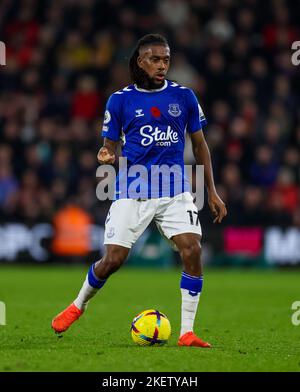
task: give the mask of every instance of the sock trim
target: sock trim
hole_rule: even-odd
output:
[[[203,281],[203,276],[198,277],[192,276],[184,272],[182,272],[182,276],[185,276],[187,278],[197,280],[202,279]]]
[[[188,290],[190,295],[193,296],[194,296],[202,291],[203,281],[203,277],[193,277],[189,275],[184,272],[182,272],[182,275],[180,283],[180,288],[183,289]]]
[[[106,281],[106,279],[102,280],[98,278],[95,274],[94,269],[95,264],[96,263],[92,264],[88,272],[88,281],[91,287],[98,288],[98,289],[102,287]]]

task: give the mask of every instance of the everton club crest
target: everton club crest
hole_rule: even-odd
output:
[[[171,116],[176,117],[177,117],[181,114],[181,110],[180,109],[179,104],[169,104],[169,107],[168,112]]]
[[[115,229],[114,227],[110,227],[107,232],[106,234],[107,238],[112,238],[115,234]]]

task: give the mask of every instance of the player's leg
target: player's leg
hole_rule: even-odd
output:
[[[172,236],[171,240],[175,243],[182,261],[185,274],[195,277],[199,278],[202,276],[202,272],[203,266],[202,268],[201,253],[201,234],[192,233],[186,232],[188,233],[184,233]]]
[[[106,281],[111,274],[119,269],[126,259],[129,253],[130,249],[119,245],[106,245],[106,250],[104,256],[97,262],[91,265],[87,274],[86,278],[78,295],[74,302],[70,305],[62,312],[55,317],[52,322],[52,327],[57,333],[61,333],[67,330],[84,312],[90,299],[96,295],[99,290],[103,287]]]
[[[172,197],[169,203],[162,202],[160,211],[156,217],[156,223],[165,237],[175,245],[175,249],[179,251],[183,265],[183,269],[180,286],[182,298],[181,315],[181,325],[180,338],[178,342],[179,345],[206,347],[211,347],[208,343],[204,342],[193,333],[194,322],[202,289],[203,279],[201,257],[201,228],[197,208],[193,202],[192,196],[188,193]]]
[[[173,242],[176,244],[183,264],[183,270],[181,278],[180,286],[182,298],[181,315],[181,325],[180,338],[178,344],[183,345],[205,347],[210,347],[210,345],[197,337],[193,332],[195,318],[197,311],[200,297],[202,290],[203,281],[201,257],[201,237],[199,234],[191,233],[184,233],[172,237]]]
[[[52,320],[52,327],[57,332],[63,332],[69,328],[71,324],[79,318],[83,313],[89,300],[103,287],[108,277],[122,265],[128,256],[131,247],[147,227],[153,218],[155,211],[155,204],[151,200],[142,202],[130,199],[120,199],[112,204],[106,220],[104,239],[104,243],[106,246],[106,251],[102,259],[95,263],[91,266],[81,289],[77,297],[72,304]]]
[[[110,275],[118,270],[125,261],[129,253],[130,249],[122,246],[116,245],[106,245],[106,250],[104,256],[98,261],[91,266],[89,270],[84,283],[77,297],[74,302],[75,306],[82,311],[84,311],[87,305],[89,300],[103,287],[106,281]]]

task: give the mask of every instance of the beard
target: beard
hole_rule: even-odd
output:
[[[162,82],[156,83],[153,77],[152,79],[143,69],[139,68],[138,73],[136,76],[136,83],[138,87],[144,89],[149,90],[158,89],[164,86],[165,80],[160,81]]]

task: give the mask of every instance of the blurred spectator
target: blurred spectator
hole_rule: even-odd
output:
[[[270,191],[270,195],[269,202],[270,206],[280,204],[282,209],[286,211],[291,212],[296,209],[299,204],[300,200],[299,196],[299,190],[295,184],[292,172],[286,168],[279,169],[280,170],[275,184]]]
[[[240,171],[238,166],[232,163],[225,165],[222,169],[222,182],[227,190],[227,195],[229,203],[231,203],[232,207],[237,207],[240,202],[242,197],[242,193],[243,185]]]
[[[67,79],[61,74],[57,74],[53,79],[52,83],[52,87],[46,98],[45,105],[43,111],[43,115],[51,117],[61,117],[67,119],[70,115],[70,102],[71,96],[68,90],[67,83]]]
[[[58,61],[61,68],[68,70],[76,70],[83,69],[87,68],[90,64],[92,59],[92,52],[90,48],[85,44],[79,31],[72,31],[68,33],[64,43],[58,51]]]
[[[299,33],[295,27],[291,24],[290,19],[290,13],[285,2],[273,2],[274,7],[272,8],[273,18],[273,22],[266,25],[263,31],[264,42],[267,48],[272,49],[275,47],[290,47],[293,41],[297,40],[298,35]]]
[[[196,70],[188,63],[186,58],[184,54],[180,53],[175,53],[172,59],[172,67],[168,74],[168,78],[186,86],[190,88],[194,89],[197,84],[198,80],[198,75]]]
[[[271,149],[268,145],[262,145],[257,147],[254,161],[250,167],[250,177],[252,181],[255,185],[265,186],[269,186],[273,185],[276,179],[279,168],[279,166],[274,157],[273,151]]]
[[[285,150],[283,160],[283,167],[287,167],[290,171],[293,177],[294,183],[295,184],[299,184],[300,182],[300,153],[299,149],[296,148],[298,147],[291,146]]]
[[[228,17],[224,11],[222,10],[217,11],[214,16],[208,23],[205,27],[206,30],[208,34],[219,39],[224,43],[225,43],[233,39],[234,33],[234,29]]]
[[[103,31],[105,32],[98,33],[95,38],[95,42],[96,46],[93,58],[94,63],[99,69],[108,67],[111,63],[115,48],[115,44],[112,35],[107,31]],[[126,46],[126,34],[124,38],[123,36],[123,41]],[[129,43],[130,41],[132,45],[132,43],[129,37]],[[128,40],[127,43],[128,45]]]
[[[228,94],[228,76],[226,73],[226,65],[225,60],[223,54],[218,51],[214,51],[209,53],[206,59],[205,66],[205,77],[208,88],[207,89],[206,99],[210,104],[217,99],[224,99],[225,101]]]
[[[12,167],[7,164],[1,164],[0,169],[0,206],[5,212],[5,208],[9,205],[10,201],[14,195],[16,195],[18,188],[18,183],[12,172]]]
[[[175,29],[180,27],[185,24],[188,20],[189,14],[189,7],[186,1],[182,0],[163,0],[158,2],[158,10],[164,22],[166,22],[171,28]]]
[[[66,256],[72,255],[73,256],[83,256],[89,253],[90,245],[90,226],[92,222],[91,216],[79,207],[72,204],[63,208],[56,213],[54,217],[54,238],[52,244],[52,249],[55,255]]]
[[[264,193],[260,187],[248,186],[245,188],[242,206],[242,210],[240,212],[240,223],[246,225],[265,225],[268,223],[264,207],[266,202],[264,197]]]
[[[73,95],[73,99],[71,108],[71,112],[73,117],[83,118],[87,120],[93,119],[98,113],[98,116],[103,109],[103,103],[100,96],[96,90],[96,85],[95,80],[90,77],[86,76],[79,80],[77,92]]]

